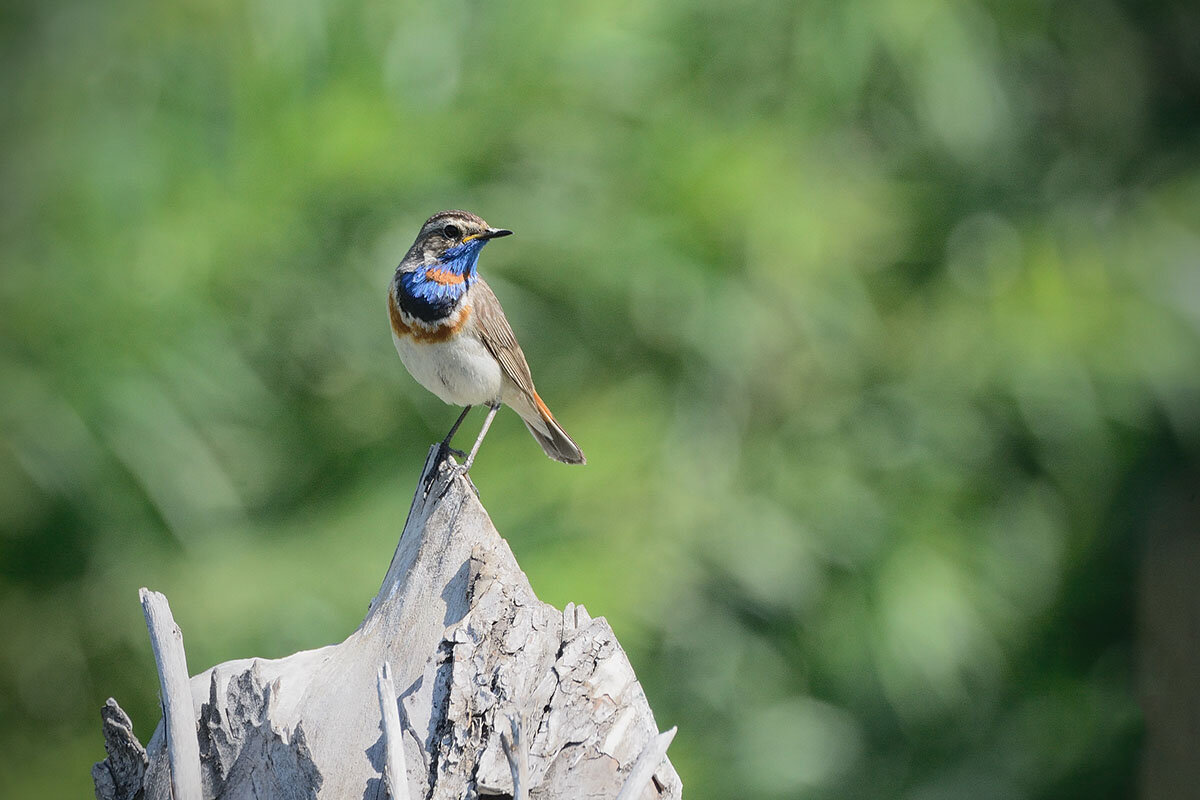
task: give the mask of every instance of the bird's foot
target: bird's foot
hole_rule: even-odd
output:
[[[434,469],[430,470],[426,477],[424,487],[424,495],[428,496],[436,484],[440,482],[442,487],[439,493],[440,498],[453,482],[455,477],[464,477],[477,495],[478,491],[468,476],[473,461],[468,453],[451,447],[444,441],[439,443],[437,456]],[[455,462],[451,456],[464,459],[462,463]]]
[[[472,491],[478,496],[478,490],[468,474],[473,464],[473,458],[469,454],[462,463],[458,463],[451,461],[447,461],[444,468],[451,474],[447,476],[446,486],[448,488],[456,476],[463,478]]]
[[[443,440],[439,445],[438,462],[447,461],[452,456],[460,458],[465,458],[468,454],[461,450],[451,447],[448,441]]]

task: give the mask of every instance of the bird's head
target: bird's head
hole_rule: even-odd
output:
[[[482,247],[490,240],[512,234],[510,230],[493,228],[477,215],[462,210],[447,210],[433,215],[424,224],[400,266],[401,270],[409,270],[438,265],[460,264],[471,270]]]

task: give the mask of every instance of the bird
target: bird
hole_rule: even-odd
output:
[[[586,464],[585,454],[560,425],[536,391],[527,361],[497,298],[476,267],[480,252],[489,241],[513,234],[510,230],[492,227],[479,216],[459,209],[437,212],[425,222],[397,268],[388,288],[387,305],[393,341],[402,363],[416,381],[446,403],[465,407],[439,446],[442,451],[465,459],[456,469],[466,475],[501,404],[508,406],[520,416],[530,433],[551,459],[569,464]],[[451,448],[452,439],[473,406],[484,405],[489,410],[470,453]]]

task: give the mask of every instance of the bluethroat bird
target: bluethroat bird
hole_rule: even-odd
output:
[[[388,309],[395,347],[407,370],[423,386],[448,404],[465,407],[441,444],[444,450],[466,457],[459,469],[464,474],[470,467],[501,403],[513,408],[549,457],[568,464],[584,464],[584,453],[559,424],[536,392],[528,364],[494,292],[477,272],[477,261],[482,248],[492,239],[510,235],[512,231],[490,227],[482,218],[459,209],[435,213],[425,223],[398,267],[388,290]],[[481,430],[469,454],[450,449],[450,442],[472,406],[485,404],[489,409]]]

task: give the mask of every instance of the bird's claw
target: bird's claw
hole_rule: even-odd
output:
[[[442,441],[439,446],[438,462],[448,461],[451,455],[462,459],[466,457],[466,453],[450,446],[448,442]]]
[[[477,495],[478,491],[468,476],[471,464],[455,462],[451,457],[466,458],[468,454],[464,452],[451,447],[443,441],[440,445],[435,467],[426,475],[423,494],[427,497],[439,481],[443,483],[442,489],[437,496],[442,497],[456,477],[464,477]]]

